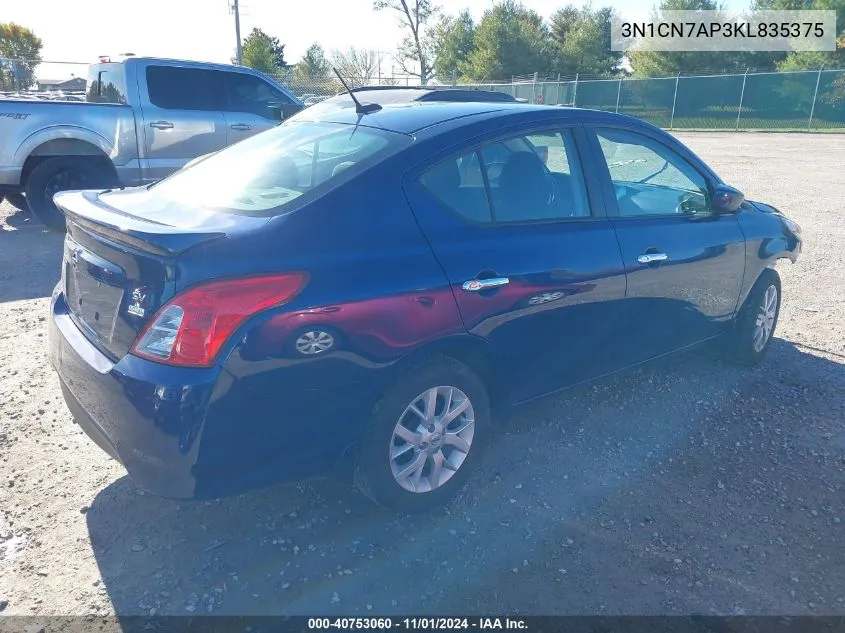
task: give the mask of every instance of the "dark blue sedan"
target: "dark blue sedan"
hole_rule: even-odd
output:
[[[68,407],[95,443],[122,463],[138,486],[159,495],[178,498],[218,496],[354,464],[355,483],[379,504],[403,511],[420,510],[450,498],[473,468],[499,414],[509,407],[711,340],[740,363],[758,364],[772,341],[781,301],[781,283],[772,265],[779,259],[795,260],[801,249],[800,228],[770,205],[747,201],[674,137],[644,122],[610,113],[521,104],[499,94],[460,91],[358,89],[313,106],[272,130],[232,146],[146,188],[61,193],[54,198],[68,219],[62,275],[51,301],[49,349]]]

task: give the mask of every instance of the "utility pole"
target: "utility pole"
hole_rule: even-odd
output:
[[[238,0],[233,0],[232,10],[234,14],[235,20],[236,44],[236,57],[238,65],[242,65],[242,44],[240,32],[240,21]]]

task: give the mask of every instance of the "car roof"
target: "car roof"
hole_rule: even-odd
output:
[[[507,102],[518,102],[515,97],[505,92],[482,90],[454,87],[435,88],[424,86],[409,86],[405,87],[383,86],[364,86],[351,89],[357,99],[363,103],[389,104],[419,102],[492,102],[496,103]],[[349,92],[344,92],[332,97],[333,101],[348,101]]]
[[[522,103],[416,101],[401,103],[385,103],[379,110],[365,114],[356,113],[356,106],[347,93],[338,96],[307,108],[293,117],[296,121],[307,121],[361,125],[406,134],[416,134],[427,128],[448,122],[467,123],[469,118],[479,118],[485,115],[506,116],[531,113],[539,118],[569,116],[579,116],[588,111],[579,109],[534,105]]]
[[[294,120],[358,125],[415,136],[447,133],[463,125],[490,118],[511,118],[513,123],[554,121],[559,123],[564,121],[586,123],[616,125],[620,124],[655,130],[659,129],[643,120],[623,114],[591,109],[560,106],[536,105],[527,103],[455,102],[418,101],[407,103],[386,103],[377,111],[359,115],[353,100],[331,98],[307,108],[294,116]]]

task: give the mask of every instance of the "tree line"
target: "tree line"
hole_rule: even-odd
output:
[[[595,7],[591,4],[562,6],[547,20],[518,0],[498,0],[476,20],[467,8],[455,15],[447,14],[432,0],[374,0],[373,10],[393,12],[403,34],[393,58],[404,73],[418,77],[423,85],[434,78],[443,83],[500,81],[535,73],[542,77],[585,75],[612,77],[631,74],[636,77],[664,77],[706,71],[716,73],[742,73],[749,69],[759,71],[845,68],[845,0],[752,0],[749,8],[754,10],[831,9],[837,12],[838,50],[823,52],[707,52],[634,51],[629,54],[611,50],[611,23],[616,14],[612,7]],[[362,53],[357,48],[347,52],[334,51],[329,57],[318,43],[308,49],[296,70],[300,79],[328,76],[331,65],[358,68],[354,58]],[[652,10],[652,17],[658,19],[663,11],[692,10],[721,11],[724,7],[719,0],[663,0]]]
[[[611,24],[616,12],[610,7],[568,4],[555,11],[548,20],[518,0],[497,0],[476,20],[468,9],[449,15],[433,0],[373,0],[373,10],[393,13],[403,34],[392,59],[403,73],[415,76],[424,84],[434,79],[442,83],[508,81],[513,77],[537,73],[542,78],[579,75],[610,77],[629,75],[637,77],[661,77],[699,73],[742,73],[747,69],[780,71],[826,68],[845,68],[845,0],[751,0],[750,10],[816,9],[836,10],[839,48],[831,52],[702,52],[636,51],[626,54],[611,50]],[[328,90],[335,90],[333,67],[353,86],[376,82],[379,77],[385,54],[365,48],[326,51],[318,42],[309,47],[300,61],[292,66],[285,59],[284,44],[257,27],[243,39],[242,64],[273,75],[285,74],[297,82],[325,83]],[[36,68],[41,59],[42,41],[29,29],[13,23],[0,23],[0,90],[29,88],[34,82]],[[656,20],[666,10],[724,10],[719,0],[661,0],[651,13]]]

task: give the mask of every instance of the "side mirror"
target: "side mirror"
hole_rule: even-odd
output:
[[[711,205],[714,212],[721,213],[732,213],[738,210],[744,201],[744,194],[738,190],[732,187],[722,184],[718,184],[714,188],[711,200]]]
[[[272,117],[280,122],[284,120],[284,112],[282,106],[274,104],[268,106],[269,111],[270,110]]]
[[[268,107],[272,114],[273,118],[281,122],[292,116],[300,111],[304,109],[304,107],[297,104],[270,104]]]

